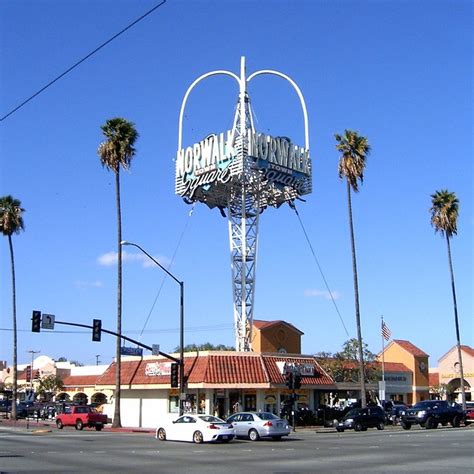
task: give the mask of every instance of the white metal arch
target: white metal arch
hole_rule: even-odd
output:
[[[188,88],[183,98],[181,106],[179,118],[178,133],[178,150],[182,149],[182,127],[184,112],[187,100],[191,92],[197,84],[208,77],[216,75],[227,75],[233,78],[237,81],[239,85],[239,90],[241,87],[241,81],[239,77],[235,74],[229,71],[223,70],[215,70],[202,75],[193,82]]]
[[[292,79],[287,75],[278,71],[272,70],[261,70],[253,73],[247,78],[247,83],[256,76],[265,74],[274,75],[278,76],[288,81],[293,87],[297,93],[298,97],[299,97],[303,112],[305,132],[305,148],[309,150],[309,136],[308,115],[305,101],[302,93],[300,89],[293,79]]]

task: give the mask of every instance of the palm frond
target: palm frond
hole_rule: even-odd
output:
[[[435,232],[440,232],[448,237],[457,234],[457,221],[459,213],[459,201],[454,193],[445,189],[445,190],[436,191],[431,197],[432,201],[432,205],[430,209],[431,215],[431,223],[435,230]]]
[[[22,215],[25,211],[21,206],[21,201],[12,197],[10,194],[1,198],[0,199],[0,232],[6,236],[10,236],[15,233],[18,233],[24,229],[24,224]]]

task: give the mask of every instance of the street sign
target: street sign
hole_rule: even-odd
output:
[[[42,320],[41,325],[42,329],[54,329],[55,315],[49,314],[44,314],[43,312],[42,316]]]
[[[121,355],[136,356],[142,356],[143,354],[143,349],[141,348],[128,347],[122,346],[121,349]]]
[[[156,356],[160,355],[160,345],[158,344],[153,344],[152,347],[152,355]]]

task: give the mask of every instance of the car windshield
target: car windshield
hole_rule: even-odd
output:
[[[203,415],[198,418],[206,422],[215,423],[225,423],[225,421],[217,417],[209,415]]]
[[[268,412],[262,412],[255,414],[262,420],[268,420],[279,419],[277,416],[272,413]]]
[[[426,408],[433,407],[436,402],[435,403],[428,401],[417,402],[413,407],[415,409]]]
[[[360,409],[351,409],[345,416],[345,418],[350,418],[359,415],[360,411]]]

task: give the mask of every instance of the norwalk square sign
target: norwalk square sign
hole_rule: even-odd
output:
[[[229,218],[229,229],[233,286],[234,316],[236,336],[236,349],[240,351],[251,351],[259,215],[269,206],[278,207],[285,203],[292,204],[294,200],[312,192],[312,170],[309,149],[308,115],[304,99],[299,87],[289,76],[275,70],[260,70],[246,76],[245,58],[241,57],[240,76],[230,71],[222,70],[211,71],[197,78],[188,88],[182,102],[179,119],[175,190],[188,204],[201,202],[212,208],[218,207]],[[182,139],[183,118],[187,100],[194,87],[203,80],[213,75],[223,75],[233,78],[239,85],[239,95],[232,130],[210,134],[198,142],[188,146],[183,146]],[[247,86],[251,80],[262,75],[275,75],[289,82],[298,95],[303,113],[304,133],[304,146],[294,143],[290,138],[281,136],[277,137],[258,132],[255,128]]]
[[[233,178],[243,174],[240,166],[231,166],[233,162],[238,160],[238,151],[235,145],[235,135],[231,130],[225,133],[211,134],[198,143],[179,150],[176,159],[176,193],[191,200],[204,202],[211,207],[222,204],[222,197],[230,195],[230,187],[233,183]],[[311,193],[311,165],[309,155],[309,150],[292,143],[290,139],[285,137],[277,137],[255,132],[250,129],[247,131],[248,159],[253,161],[255,169],[260,170],[261,178],[269,192],[277,198],[270,203],[278,205],[287,200],[283,191],[286,188],[300,195]]]

